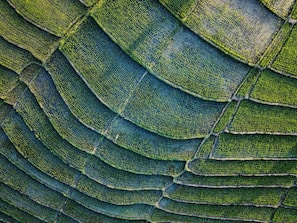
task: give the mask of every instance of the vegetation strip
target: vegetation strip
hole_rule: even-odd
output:
[[[23,1],[19,0],[8,0],[9,3],[14,7],[16,11],[20,14],[26,19],[33,23],[34,25],[39,27],[57,36],[61,37],[70,26],[75,23],[77,18],[84,13],[86,9],[77,1],[73,0],[61,1],[57,1],[53,2],[49,0],[32,0],[29,2],[24,3]]]

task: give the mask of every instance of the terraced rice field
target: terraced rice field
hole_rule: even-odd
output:
[[[62,0],[1,0],[0,8],[0,222],[9,223],[51,222],[56,223],[129,223],[155,222],[212,223],[297,223],[297,1],[293,0],[214,0],[210,1],[202,0]]]

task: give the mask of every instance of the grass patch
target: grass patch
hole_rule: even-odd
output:
[[[145,67],[151,68],[153,64],[158,62],[159,57],[174,31],[179,27],[178,21],[157,1],[150,0],[146,1],[128,0],[118,0],[114,1],[104,1],[96,7],[91,15],[96,21],[128,54]]]
[[[48,71],[52,78],[59,93],[73,114],[86,124],[89,126],[91,126],[103,134],[106,127],[111,121],[115,116],[116,114],[109,109],[103,104],[98,100],[91,90],[84,82],[69,63],[63,54],[58,51],[55,52],[46,66]],[[105,84],[101,86],[104,88]]]
[[[296,222],[297,214],[297,210],[295,209],[291,209],[285,208],[279,207],[281,208],[278,208],[274,216],[273,221],[273,222],[280,223],[284,223],[282,222],[289,223],[294,223]]]
[[[171,176],[176,175],[182,171],[183,171],[185,163],[178,161],[167,161],[151,159],[140,155],[129,150],[123,148],[115,144],[108,140],[104,139],[100,144],[97,150],[95,155],[97,155],[102,160],[111,166],[115,167],[115,168],[139,174],[152,175],[156,174],[157,175],[167,175]]]
[[[109,188],[104,185],[98,183],[84,176],[82,176],[78,183],[77,188],[79,191],[91,197],[98,199],[98,200],[112,204],[119,205],[147,204],[154,205],[160,198],[163,192],[156,190],[128,190],[122,189],[124,190]]]
[[[156,190],[164,188],[172,182],[172,178],[171,177],[156,175],[144,175],[136,174],[117,169],[114,168],[106,164],[96,157],[91,157],[86,165],[84,172],[87,176],[96,181],[109,187],[114,188],[126,190],[141,190],[145,189],[150,190],[148,189]]]
[[[221,188],[203,188],[184,186],[175,184],[169,187],[165,192],[165,196],[171,199],[189,203],[197,202],[198,203],[207,203],[225,205],[240,205],[244,204],[255,205],[264,205],[277,206],[280,199],[285,190],[280,188]]]
[[[230,161],[231,160],[226,161],[218,160],[207,160],[197,159],[190,162],[189,166],[190,170],[197,174],[216,176],[222,176],[245,175],[280,175],[278,174],[285,175],[297,175],[297,160],[250,160],[240,161],[236,160]]]
[[[231,159],[242,158],[296,158],[297,156],[296,145],[297,147],[297,137],[291,136],[264,135],[256,135],[258,134],[250,135],[242,135],[224,134],[219,135],[219,142],[217,147],[216,147],[213,155],[216,157],[231,158]]]
[[[210,2],[206,0],[198,2],[197,6],[187,18],[185,22],[187,26],[199,35],[200,35],[219,46],[224,51],[236,57],[238,57],[250,63],[256,63],[281,25],[281,20],[262,5],[261,6],[257,0],[243,2],[238,0],[231,1],[225,0],[224,1],[218,0]]]
[[[278,106],[273,106],[261,104],[246,100],[245,100],[240,103],[239,108],[230,127],[230,131],[243,132],[257,132],[274,133],[276,132],[285,134],[296,133],[297,131],[297,127],[296,111],[295,109]]]
[[[31,91],[35,96],[38,102],[42,108],[44,112],[58,133],[65,139],[74,146],[79,149],[86,152],[91,153],[93,152],[97,144],[102,136],[84,125],[73,115],[61,97],[54,84],[49,74],[45,70],[41,70],[37,77],[29,83],[29,87]]]
[[[249,71],[250,67],[236,61],[210,45],[202,39],[186,28],[181,28],[172,38],[167,47],[163,52],[160,58],[159,63],[152,69],[153,73],[170,82],[177,87],[189,93],[199,95],[205,98],[220,101],[228,101],[235,90]]]
[[[5,40],[4,38],[0,37],[0,65],[1,65],[19,74],[20,74],[23,68],[31,62],[36,61],[37,61],[29,52],[10,43]],[[1,73],[3,72],[2,70]]]
[[[52,52],[57,45],[58,38],[35,26],[30,23],[17,14],[13,8],[9,5],[7,1],[1,1],[0,4],[1,11],[0,18],[0,35],[7,40],[31,52],[34,56],[44,62]]]
[[[176,182],[182,184],[191,186],[198,186],[196,187],[202,186],[217,187],[221,186],[232,187],[267,187],[275,185],[277,187],[291,187],[294,183],[295,177],[291,176],[200,176],[193,174],[189,172],[185,172],[177,178]]]
[[[145,71],[141,66],[136,63],[123,52],[116,44],[111,41],[92,19],[90,19],[85,21],[79,28],[76,33],[69,37],[60,48],[61,50],[79,72],[84,80],[101,101],[111,109],[116,112],[120,111],[122,105],[128,97]]]
[[[14,145],[22,156],[39,169],[50,176],[62,182],[64,182],[70,185],[75,185],[75,180],[78,174],[79,173],[62,162],[55,156],[39,141],[35,137],[33,132],[31,132],[19,115],[14,111],[10,116],[6,118],[2,125],[2,127],[9,138]]]
[[[240,220],[249,220],[268,221],[273,211],[273,208],[264,208],[248,206],[229,206],[221,205],[223,206],[217,205],[206,205],[186,203],[173,201],[169,199],[165,198],[161,200],[160,205],[161,208],[171,212],[186,215],[205,217],[234,218]]]
[[[201,100],[169,86],[151,75],[147,75],[135,90],[123,112],[123,116],[140,126],[151,131],[169,138],[184,139],[203,137],[208,133],[220,114],[225,104]]]
[[[184,161],[192,157],[202,140],[200,139],[179,140],[166,138],[145,130],[121,118],[117,118],[112,124],[105,136],[118,145],[141,155],[145,156],[149,158],[161,160],[175,160]]]
[[[47,222],[53,222],[57,217],[58,213],[59,212],[41,205],[37,203],[36,203],[29,198],[19,193],[8,186],[2,183],[0,183],[0,199],[18,208],[19,209],[24,211],[34,216]]]
[[[274,103],[279,103],[281,104],[297,106],[297,80],[293,78],[287,77],[284,76],[269,70],[263,71],[254,88],[251,94],[251,97],[259,100]]]
[[[16,10],[22,16],[43,28],[58,36],[62,36],[78,17],[84,13],[85,9],[77,0],[67,0],[62,1],[54,0],[55,1],[47,0],[32,0],[28,1],[16,0],[7,0]]]
[[[9,162],[7,159],[0,155],[1,168],[0,166],[0,181],[3,182],[10,187],[15,190],[27,196],[36,202],[42,205],[58,210],[62,207],[63,203],[64,203],[65,197],[55,191],[50,189],[44,185],[40,183]]]
[[[274,68],[281,71],[286,72],[293,75],[297,75],[297,65],[296,67],[297,59],[297,48],[296,44],[297,40],[297,28],[296,24],[293,28],[291,33],[286,43],[282,48],[280,52],[273,63],[272,66]]]

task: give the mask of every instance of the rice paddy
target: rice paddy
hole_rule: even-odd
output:
[[[60,223],[163,223],[167,222],[200,223],[296,223],[297,209],[297,123],[296,36],[297,2],[293,0],[280,1],[264,0],[241,1],[237,0],[210,1],[202,0],[143,0],[44,0],[36,1],[5,0],[0,2],[0,222],[31,223],[55,222]]]

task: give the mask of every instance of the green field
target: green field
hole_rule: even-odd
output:
[[[276,212],[273,218],[273,221],[279,223],[285,222],[288,223],[295,223],[296,221],[296,217],[297,213],[296,209],[279,208]]]
[[[202,36],[217,45],[224,51],[249,63],[256,63],[281,25],[281,20],[263,6],[256,0],[247,1],[243,2],[239,0],[223,0],[225,1],[218,0],[210,2],[204,0],[198,2],[192,13],[188,16],[185,22],[188,27],[196,33]]]
[[[233,101],[230,101],[225,108],[225,110],[219,120],[215,127],[214,132],[217,133],[224,131],[225,129],[228,125],[234,113],[237,106],[237,102]]]
[[[89,7],[93,5],[98,1],[94,0],[79,0],[80,2]]]
[[[117,205],[134,205],[140,203],[154,205],[152,204],[156,203],[161,196],[161,190],[136,190],[139,188],[134,187],[135,191],[130,188],[130,190],[124,190],[111,188],[104,185],[96,182],[92,180],[87,177],[83,176],[80,180],[77,186],[77,190],[92,197],[102,201]]]
[[[180,161],[174,161],[158,160],[152,159],[145,157],[121,147],[106,139],[104,139],[98,148],[95,154],[102,160],[112,166],[116,168],[131,172],[142,174],[150,175],[154,174],[167,175],[176,175],[181,172],[182,172],[184,167],[185,163]],[[122,159],[118,159],[119,156]]]
[[[295,3],[294,9],[293,7],[291,18],[293,19],[297,19],[297,7]]]
[[[179,25],[175,18],[157,1],[152,0],[144,1],[137,1],[123,0],[111,1],[105,0],[94,9],[91,15],[95,20],[118,44],[122,48],[138,62],[145,67],[149,69],[153,67],[157,63],[159,58],[171,37],[176,30],[179,29]]]
[[[88,86],[74,69],[69,63],[66,57],[61,53],[58,50],[52,57],[47,64],[47,69],[59,93],[73,114],[77,117],[87,125],[95,129],[103,134],[106,127],[117,114],[113,112],[100,102],[96,96]]]
[[[46,222],[52,222],[57,217],[58,213],[58,211],[54,210],[51,209],[34,202],[32,200],[25,196],[19,193],[8,186],[2,183],[0,185],[0,199],[8,203],[13,206],[17,207],[22,210],[32,215],[37,218]]]
[[[33,25],[16,13],[12,7],[5,1],[1,1],[0,4],[1,12],[0,16],[1,20],[0,21],[0,34],[3,38],[12,43],[18,46],[27,50],[31,53],[38,59],[42,60],[42,61],[46,60],[56,47],[58,38]]]
[[[261,0],[261,2],[271,10],[271,11],[284,18],[287,17],[290,11],[290,10],[294,4],[294,0],[281,1],[267,0]]]
[[[129,100],[122,114],[126,118],[137,124],[137,125],[156,133],[171,138],[179,138],[183,139],[204,137],[209,131],[220,114],[225,104],[212,102],[201,100],[169,86],[155,78],[153,75],[147,75],[135,90]]]
[[[214,151],[213,156],[216,157],[227,158],[231,159],[242,158],[251,158],[255,159],[260,158],[297,158],[297,152],[295,148],[297,144],[297,140],[295,136],[267,135],[258,135],[260,134],[245,135],[221,134],[218,140],[218,144]]]
[[[296,187],[294,187],[290,189],[283,203],[285,206],[294,207],[297,205],[297,191]]]
[[[2,127],[6,134],[12,142],[16,148],[22,156],[35,166],[42,171],[58,180],[73,186],[75,185],[75,179],[78,175],[78,171],[76,171],[68,166],[62,162],[55,156],[39,141],[34,137],[34,135],[26,125],[20,116],[15,112],[14,112],[3,122]]]
[[[0,65],[9,69],[19,74],[20,74],[23,69],[29,64],[32,62],[37,62],[38,60],[33,57],[29,52],[21,48],[20,48],[13,44],[5,40],[4,38],[0,37],[0,53],[1,51],[0,60]]]
[[[54,84],[49,74],[45,70],[41,70],[37,77],[31,81],[29,86],[35,97],[56,130],[59,134],[73,145],[83,151],[91,153],[94,151],[97,144],[102,136],[96,132],[81,123],[69,110],[69,109],[61,97],[56,89]],[[62,119],[58,118],[62,115]]]
[[[232,218],[240,220],[244,220],[253,219],[257,221],[268,221],[273,211],[273,208],[262,207],[246,206],[239,206],[235,205],[225,206],[216,205],[202,204],[196,204],[180,202],[174,201],[166,198],[162,200],[160,205],[163,210],[183,215],[187,215],[201,217],[211,217],[211,216],[222,219],[227,219]],[[224,216],[228,216],[228,218],[227,218]]]
[[[297,162],[296,160],[288,160],[290,161],[282,160],[234,160],[230,161],[222,160],[215,160],[195,159],[189,163],[189,169],[194,173],[198,175],[211,176],[239,176],[241,175],[254,176],[285,175],[291,175],[295,176],[297,172],[296,166]]]
[[[168,8],[173,15],[183,20],[187,16],[190,11],[195,5],[196,1],[194,0],[183,0],[179,1],[169,0],[160,0],[158,1],[164,5],[164,6]]]
[[[7,216],[8,219],[11,216],[13,216],[12,220],[11,217],[9,220],[11,220],[14,222],[22,222],[27,223],[32,222],[41,223],[45,222],[41,220],[32,215],[31,214],[19,209],[19,208],[12,205],[11,204],[0,199],[0,201],[1,213],[2,213]]]
[[[35,78],[35,77],[39,72],[42,68],[42,66],[41,66],[37,63],[31,63],[25,67],[22,71],[19,76],[19,79],[27,85],[28,85],[33,78]]]
[[[66,163],[75,168],[81,171],[87,161],[87,154],[82,152],[72,145],[67,141],[61,137],[53,127],[50,122],[42,111],[32,93],[27,89],[19,99],[19,103],[15,107],[17,112],[21,115],[28,126],[32,130],[33,130],[35,135],[50,151],[57,156]]]
[[[242,205],[246,204],[253,205],[258,205],[277,206],[281,196],[285,191],[284,189],[276,188],[203,188],[186,186],[178,185],[173,185],[168,188],[165,193],[165,196],[171,199],[178,201],[193,203],[199,203],[203,204],[208,203],[208,204],[229,205]]]
[[[4,102],[11,105],[15,105],[17,102],[19,98],[20,97],[27,87],[24,83],[20,82],[18,82],[14,88],[10,91],[8,91],[5,97]]]
[[[70,191],[70,187],[63,183],[58,181],[49,175],[48,175],[37,168],[31,164],[28,160],[23,157],[9,140],[9,139],[2,129],[1,130],[0,132],[1,156],[6,159],[6,162],[10,162],[15,166],[40,183],[58,192],[68,195]]]
[[[297,132],[296,123],[297,125],[296,113],[296,109],[279,106],[271,105],[260,104],[247,100],[245,100],[240,103],[239,108],[230,127],[231,132],[235,132],[246,133],[244,132],[253,133],[275,133],[287,135],[293,134]]]
[[[263,67],[266,67],[272,63],[274,59],[282,48],[291,32],[292,24],[288,23],[284,23],[278,32],[274,37],[272,41],[260,60],[259,65]]]
[[[297,36],[297,27],[295,24],[288,39],[284,46],[282,48],[275,61],[273,62],[272,67],[280,71],[291,74],[296,76],[297,74],[296,61],[297,63],[297,48],[295,42],[296,44]]]
[[[194,95],[197,94],[205,98],[223,101],[227,100],[247,72],[248,68],[242,64],[237,63],[215,49],[189,30],[185,28],[178,28],[174,24],[179,23],[173,19],[168,12],[164,11],[161,6],[153,1],[132,3],[133,4],[128,6],[128,1],[121,0],[118,4],[107,1],[101,4],[95,9],[93,17],[103,29],[125,52],[158,77],[172,85]],[[152,19],[159,20],[156,26],[152,25]],[[136,16],[132,16],[139,13],[142,17],[141,21]],[[130,26],[123,29],[124,22]],[[128,10],[122,15],[123,9]],[[138,35],[144,38],[136,39]],[[126,20],[132,20],[128,24]],[[149,56],[153,53],[154,57]],[[113,20],[109,19],[113,16]]]
[[[202,176],[196,175],[190,172],[185,172],[175,180],[178,184],[191,186],[211,188],[218,188],[223,187],[227,188],[246,187],[246,188],[251,187],[251,188],[255,187],[280,187],[278,188],[284,187],[288,188],[293,186],[295,181],[295,176]]]
[[[156,134],[152,133],[132,124],[121,118],[117,118],[110,126],[109,130],[106,135],[111,140],[118,145],[147,157],[160,160],[186,160],[193,156],[197,147],[201,143],[201,139],[195,139],[179,140],[166,138]]]
[[[175,33],[175,34],[160,58],[160,60],[152,70],[154,74],[177,87],[180,88],[188,93],[201,97],[217,101],[227,101],[248,72],[250,68],[247,66],[232,59],[210,45],[186,28],[182,28]]]
[[[90,178],[100,183],[112,188],[131,190],[158,190],[164,188],[170,184],[172,180],[172,178],[168,176],[148,175],[136,174],[117,169],[111,167],[104,163],[96,157],[91,157],[88,161],[84,170],[84,173]]]
[[[213,147],[213,146],[216,140],[216,137],[214,136],[210,136],[210,137],[206,139],[206,140],[201,146],[195,155],[195,157],[204,158],[208,158],[210,155],[212,151]]]
[[[231,221],[225,220],[217,220],[203,217],[199,217],[183,215],[176,214],[171,212],[167,212],[163,210],[159,209],[155,209],[152,216],[152,220],[158,222],[176,222],[181,223],[179,222],[186,223],[227,223],[231,222],[238,223],[242,221],[233,220]]]
[[[283,76],[283,75],[274,72],[270,70],[264,70],[258,80],[254,88],[251,93],[251,98],[266,102],[273,103],[277,103],[285,105],[293,106],[297,106],[297,79]]]
[[[5,99],[6,95],[18,84],[18,75],[14,72],[13,71],[6,68],[2,66],[0,66],[0,97],[1,99]]]
[[[248,0],[73,0],[2,0],[0,4],[0,223],[296,223],[297,215],[297,50],[297,0]]]
[[[100,213],[96,212],[85,207],[81,206],[76,202],[72,200],[69,200],[66,204],[63,211],[66,215],[71,217],[72,218],[76,219],[76,221],[81,222],[91,223],[94,222],[99,222],[118,223],[128,223],[132,222],[133,223],[145,223],[145,221],[139,220],[130,220],[132,221],[116,218],[110,217]]]
[[[81,74],[82,78],[88,85],[100,100],[112,110],[116,112],[120,112],[124,103],[128,96],[135,87],[145,71],[145,69],[136,63],[123,52],[121,50],[117,45],[113,43],[101,29],[97,25],[92,19],[83,22],[77,32],[70,36],[60,48],[67,58],[74,63],[75,69]],[[110,58],[107,60],[104,58]]]
[[[1,168],[1,181],[5,181],[5,184],[15,190],[27,196],[34,201],[42,205],[49,207],[53,209],[58,210],[62,207],[65,197],[57,192],[49,188],[35,180],[31,177],[27,175],[23,171],[12,164],[6,159],[1,155],[1,163],[5,164]]]
[[[131,205],[115,205],[108,203],[102,202],[96,199],[93,199],[87,196],[80,193],[76,193],[74,192],[71,196],[76,202],[82,205],[95,212],[104,214],[108,216],[120,218],[125,219],[146,219],[152,207],[148,205],[141,204]]]
[[[83,14],[84,8],[79,2],[74,0],[61,1],[53,0],[55,1],[47,0],[33,0],[29,1],[13,0],[8,0],[9,3],[15,8],[17,12],[30,21],[44,29],[58,36],[62,36],[69,27],[79,16]],[[39,10],[43,8],[45,10]]]

